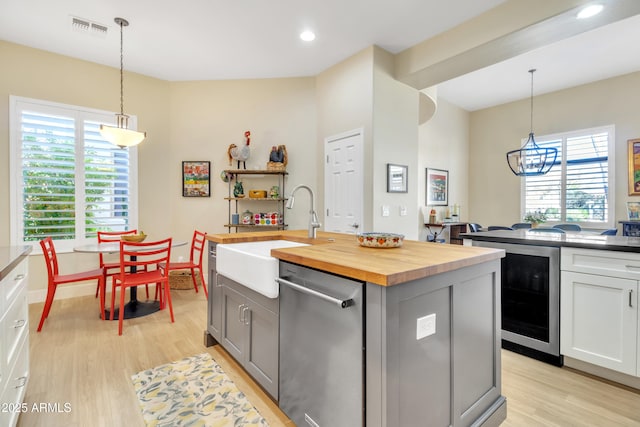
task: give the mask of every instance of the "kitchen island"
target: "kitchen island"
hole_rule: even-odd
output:
[[[353,235],[319,232],[316,239],[307,239],[305,230],[209,235],[211,256],[217,244],[272,240],[289,240],[310,244],[304,246],[271,250],[272,256],[293,266],[358,281],[363,291],[363,332],[353,340],[362,340],[362,396],[339,396],[344,400],[360,406],[364,414],[362,424],[369,426],[398,426],[421,425],[438,426],[499,425],[506,417],[506,399],[501,395],[500,332],[499,328],[500,304],[500,258],[504,256],[503,250],[455,246],[405,240],[402,248],[378,249],[360,247]],[[207,331],[209,343],[220,342],[220,331],[224,334],[226,316],[222,316],[220,304],[216,307],[218,280],[213,259],[213,270],[210,264],[210,311]],[[221,316],[217,327],[212,327],[217,321],[215,316]],[[431,319],[425,329],[424,318]]]

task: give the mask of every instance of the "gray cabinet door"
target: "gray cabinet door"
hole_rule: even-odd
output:
[[[218,343],[221,339],[222,319],[222,284],[218,282],[218,277],[216,267],[216,243],[212,242],[209,242],[209,247],[208,266],[209,272],[208,285],[208,312],[207,331]]]
[[[278,356],[279,324],[277,315],[249,299],[246,299],[248,308],[246,313],[245,320],[247,328],[246,347],[244,365],[246,370],[271,394],[273,398],[278,399]]]
[[[239,362],[243,363],[244,357],[245,341],[246,335],[243,315],[246,315],[245,306],[246,298],[242,295],[229,287],[223,286],[222,291],[223,299],[222,303],[223,309],[223,318],[221,342],[226,350]]]

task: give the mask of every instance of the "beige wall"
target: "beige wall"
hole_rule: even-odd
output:
[[[460,205],[460,221],[469,221],[469,144],[469,115],[467,111],[453,105],[442,99],[438,99],[436,112],[429,121],[419,127],[419,185],[418,200],[420,205],[425,207],[418,218],[421,223],[428,219],[429,211],[433,206],[425,206],[426,199],[426,168],[442,169],[449,171],[449,207],[435,206],[439,222],[445,217],[450,207],[454,204]],[[427,233],[423,226],[420,235],[420,239],[425,241]]]
[[[630,101],[640,96],[640,72],[539,96],[534,97],[534,131],[536,135],[542,135],[589,128],[611,124],[615,125],[615,163],[613,196],[615,201],[615,220],[626,219],[626,202],[634,199],[628,195],[627,174],[628,167],[627,150],[627,140],[640,137],[640,123],[636,106]],[[506,152],[520,147],[522,138],[526,138],[530,128],[530,108],[529,99],[515,102],[471,113],[469,151],[469,220],[484,225],[508,225],[520,221],[520,208],[521,180],[512,174],[507,165],[505,157]]]
[[[418,192],[418,180],[420,173],[418,167],[418,91],[398,81],[393,77],[394,57],[382,49],[376,47],[374,51],[373,108],[373,156],[372,163],[373,177],[372,181],[373,202],[371,208],[373,219],[373,226],[369,231],[383,231],[403,234],[409,239],[417,239],[421,224],[417,224],[418,212],[417,196]],[[387,163],[399,164],[408,166],[408,193],[387,193]],[[381,214],[383,204],[389,207],[389,216],[384,218]],[[407,214],[400,216],[400,208],[405,206]]]
[[[244,131],[251,131],[251,155],[246,164],[247,169],[266,169],[271,146],[284,144],[287,148],[288,160],[285,190],[287,194],[295,185],[303,183],[317,188],[317,177],[315,84],[315,78],[289,78],[282,79],[183,82],[171,84],[170,110],[171,123],[169,157],[171,161],[170,168],[163,172],[171,177],[169,191],[172,216],[171,229],[177,234],[185,234],[198,227],[210,233],[225,233],[229,230],[222,225],[228,222],[228,202],[222,199],[228,195],[228,185],[218,177],[223,169],[236,169],[236,161],[230,166],[228,162],[227,149],[230,144],[244,145]],[[212,198],[181,198],[181,175],[180,165],[182,160],[210,160],[212,164]],[[306,228],[308,216],[303,204],[285,212],[287,222],[292,229]],[[273,176],[259,179],[243,176],[242,180],[245,193],[252,189],[268,189],[277,184]],[[240,203],[239,210],[249,209],[253,212],[268,212],[281,208],[272,202]]]
[[[227,222],[227,186],[219,178],[220,171],[228,166],[226,155],[228,144],[242,142],[245,129],[252,132],[252,156],[246,166],[264,168],[271,145],[286,144],[289,156],[287,187],[302,182],[317,185],[316,153],[313,148],[316,142],[315,78],[206,82],[172,83],[136,74],[125,72],[125,112],[137,115],[139,129],[147,132],[147,138],[138,148],[139,176],[139,227],[152,236],[170,235],[177,239],[190,240],[195,227],[211,233],[226,232],[222,225]],[[119,110],[119,75],[116,69],[0,41],[0,55],[3,65],[0,72],[0,201],[0,245],[9,245],[9,95],[13,95],[113,111]],[[182,198],[181,193],[181,164],[182,160],[210,160],[212,164],[212,198]],[[30,300],[43,300],[46,286],[46,271],[41,255],[30,258]],[[98,256],[83,254],[62,254],[59,259],[64,272],[95,268]],[[95,283],[64,286],[56,297],[94,292]],[[306,212],[295,209],[287,212],[287,221],[294,228],[306,228]],[[245,189],[268,187],[259,181],[246,185]],[[188,246],[176,250],[174,256],[188,256]]]

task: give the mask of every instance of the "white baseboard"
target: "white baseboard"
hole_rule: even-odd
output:
[[[69,286],[59,286],[56,291],[55,298],[56,300],[91,295],[95,296],[96,288],[96,282],[90,282],[81,284]],[[47,290],[45,287],[44,289],[32,290],[28,292],[28,304],[39,303],[44,302],[46,298]]]

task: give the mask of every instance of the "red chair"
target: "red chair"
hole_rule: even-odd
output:
[[[174,317],[170,293],[168,270],[158,268],[151,270],[152,266],[157,266],[161,263],[168,263],[170,258],[172,238],[152,242],[143,242],[137,243],[120,241],[120,272],[112,277],[111,312],[111,320],[113,320],[116,288],[120,286],[120,303],[118,332],[122,335],[125,300],[125,292],[127,288],[135,286],[146,285],[155,283],[160,291],[160,307],[164,309],[164,304],[168,302],[171,322],[174,323]]]
[[[88,271],[64,275],[59,274],[58,261],[53,241],[50,236],[40,241],[47,267],[48,277],[48,286],[46,299],[37,332],[41,331],[44,321],[48,317],[55,294],[58,285],[69,283],[93,280],[98,280],[98,289],[100,296],[100,316],[104,320],[104,301],[105,283],[102,269],[96,269]]]
[[[132,230],[108,232],[104,231],[97,231],[97,239],[98,243],[119,242],[122,235],[137,235],[137,228]],[[107,282],[107,278],[119,273],[120,269],[120,262],[113,262],[109,263],[105,262],[103,253],[99,253],[99,262],[100,266],[103,270],[103,274],[105,285]],[[146,290],[146,297],[149,298],[149,291],[147,285]],[[96,290],[96,297],[98,297],[98,287]]]
[[[195,230],[193,235],[189,262],[170,262],[168,265],[168,271],[177,270],[184,270],[188,269],[190,270],[196,293],[198,292],[198,288],[195,270],[196,270],[197,268],[205,295],[208,299],[208,292],[204,277],[202,263],[203,255],[205,251],[205,241],[206,233]],[[159,267],[164,270],[165,264],[160,264]]]

